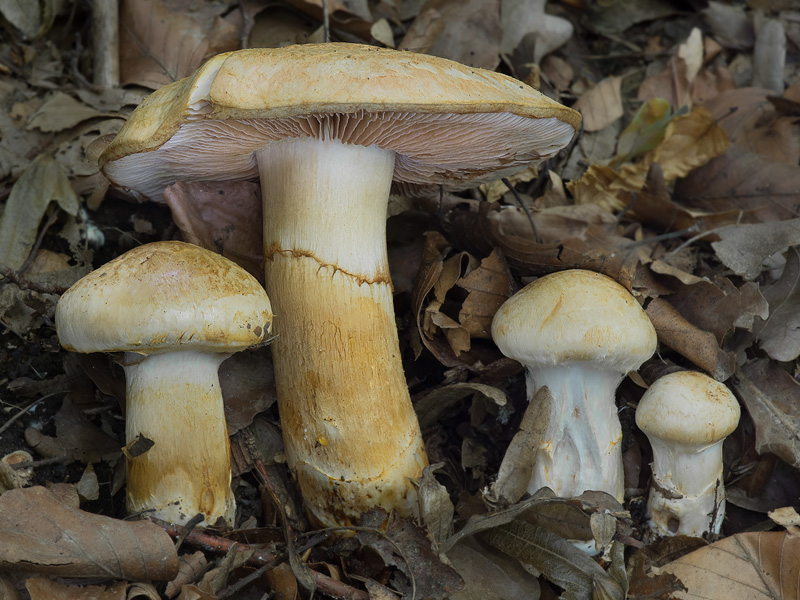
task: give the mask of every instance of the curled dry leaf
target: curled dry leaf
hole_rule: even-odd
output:
[[[662,298],[654,298],[647,304],[645,311],[656,329],[659,341],[682,355],[707,372],[718,381],[725,381],[734,372],[735,364],[735,357],[720,348],[714,335],[710,332],[702,330],[688,322],[668,301]]]
[[[178,569],[178,557],[171,539],[162,529],[149,522],[121,521],[79,510],[61,502],[48,490],[41,486],[8,491],[0,497],[0,536],[4,540],[0,547],[0,569],[56,575],[66,577],[87,577],[144,580],[166,580],[174,578]]]
[[[168,582],[164,593],[168,598],[172,598],[178,594],[183,585],[197,581],[201,578],[208,568],[208,563],[203,552],[197,551],[193,554],[188,554],[180,556],[178,573],[174,579]]]
[[[436,480],[433,472],[442,467],[445,463],[439,463],[424,467],[422,477],[418,484],[418,497],[420,518],[422,523],[426,525],[434,541],[438,544],[451,536],[453,532],[453,525],[454,507],[446,487]]]
[[[457,545],[447,553],[447,557],[465,581],[465,589],[451,596],[451,600],[538,600],[541,592],[538,579],[523,570],[517,560],[494,550],[473,540],[468,540]]]
[[[684,592],[676,592],[670,597],[682,600],[697,600],[711,598],[724,598],[728,600],[784,600],[800,598],[800,538],[793,537],[784,532],[752,532],[734,535],[688,554],[661,568],[652,569],[657,573],[669,573],[677,577],[686,588]]]
[[[160,596],[155,588],[151,584],[141,583],[115,582],[107,586],[95,585],[81,586],[68,584],[43,577],[33,577],[26,580],[25,585],[31,600],[51,600],[55,598],[62,600],[159,600]]]

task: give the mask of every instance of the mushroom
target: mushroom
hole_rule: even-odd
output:
[[[264,250],[266,287],[276,308],[275,374],[287,459],[301,490],[307,511],[316,523],[331,525],[351,521],[375,505],[407,515],[417,513],[416,493],[411,481],[420,477],[427,460],[419,428],[406,386],[393,310],[393,293],[387,262],[385,220],[391,181],[465,188],[518,171],[530,163],[551,157],[574,137],[581,116],[510,77],[435,57],[352,44],[335,43],[272,49],[250,49],[215,56],[191,77],[155,91],[133,114],[100,159],[103,171],[113,183],[158,201],[164,188],[177,180],[239,180],[260,177],[264,207]]]
[[[621,502],[624,496],[621,444],[622,433],[615,402],[615,389],[627,373],[638,368],[656,350],[656,333],[648,317],[630,293],[610,277],[586,270],[568,270],[544,276],[525,287],[502,305],[492,321],[492,337],[503,354],[522,363],[526,369],[528,400],[541,388],[547,385],[554,399],[541,418],[547,419],[544,436],[537,450],[528,490],[531,494],[546,485],[560,497],[573,497],[590,490],[607,492]]]
[[[269,335],[272,317],[269,299],[257,280],[234,263],[214,253],[186,243],[169,241],[142,245],[122,255],[80,279],[61,296],[56,308],[56,328],[62,347],[77,352],[125,352],[123,362],[126,377],[127,505],[130,512],[149,511],[160,519],[183,524],[200,512],[209,525],[222,518],[233,525],[235,502],[231,488],[229,444],[218,377],[218,366],[233,353],[264,343]]]
[[[680,371],[663,376],[650,386],[641,399],[636,411],[636,424],[647,436],[653,449],[652,484],[648,501],[649,524],[652,531],[659,536],[686,535],[700,537],[707,533],[719,534],[725,513],[722,449],[724,439],[736,429],[740,416],[740,408],[736,399],[725,385],[700,372]]]

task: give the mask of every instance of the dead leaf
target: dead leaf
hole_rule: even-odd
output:
[[[452,548],[446,555],[465,582],[465,590],[452,595],[452,600],[537,600],[540,596],[539,580],[523,570],[516,560],[479,543],[474,540],[467,540]]]
[[[326,5],[330,21],[332,27],[351,33],[366,41],[370,41],[370,34],[373,21],[369,3],[365,0],[326,0]],[[319,23],[323,21],[322,0],[287,0],[287,3],[313,18]]]
[[[120,86],[135,84],[154,89],[192,74],[209,55],[239,48],[239,32],[229,23],[218,16],[225,8],[224,3],[202,3],[198,6],[204,9],[191,12],[169,10],[162,0],[125,0],[120,10]]]
[[[553,397],[549,389],[545,386],[537,391],[526,409],[520,424],[520,429],[513,437],[507,449],[499,469],[496,481],[492,486],[492,496],[498,500],[502,499],[510,503],[517,503],[528,490],[536,456],[547,430],[549,423],[550,408],[553,401]]]
[[[593,30],[603,34],[620,35],[631,26],[641,22],[662,19],[674,13],[676,9],[673,5],[662,0],[611,0],[606,2],[588,4],[589,11],[585,19],[586,26]]]
[[[572,107],[582,112],[583,118],[583,126],[586,132],[599,131],[623,115],[623,110],[621,96],[621,86],[622,78],[614,76],[602,80],[579,98]]]
[[[398,49],[428,54],[450,59],[470,66],[494,70],[499,63],[501,33],[499,12],[500,0],[426,0],[418,15],[409,28]]]
[[[229,436],[251,424],[258,413],[265,411],[277,401],[274,372],[270,350],[267,346],[257,349],[238,353],[222,363],[219,370],[220,386],[224,401],[225,415]]]
[[[155,588],[151,584],[139,582],[140,583],[115,582],[107,586],[91,585],[87,586],[71,585],[43,577],[33,577],[26,580],[25,585],[31,600],[51,600],[55,598],[62,600],[126,600],[135,598],[137,600],[159,600],[160,596]]]
[[[791,247],[786,254],[786,264],[780,278],[774,283],[762,289],[762,294],[769,304],[769,317],[764,320],[760,319],[754,323],[754,331],[764,351],[772,358],[782,361],[793,361],[800,353],[800,250],[796,247]]]
[[[483,532],[480,537],[484,541],[505,553],[538,570],[550,581],[563,588],[570,597],[576,600],[592,600],[596,581],[603,581],[606,588],[613,593],[608,597],[621,600],[624,596],[622,588],[587,554],[559,536],[542,527],[535,526],[520,519],[511,523]]]
[[[710,332],[701,330],[690,323],[666,300],[662,298],[654,298],[647,304],[645,311],[656,329],[659,341],[684,356],[698,366],[706,371],[715,379],[719,381],[725,381],[733,373],[735,366],[735,360],[733,356],[727,353],[720,348],[714,335]]]
[[[660,569],[654,568],[655,573],[672,573],[688,588],[686,592],[675,592],[671,598],[691,600],[723,597],[727,600],[757,600],[761,599],[784,600],[800,596],[798,573],[800,569],[800,539],[790,536],[784,532],[754,532],[737,534],[688,554]]]
[[[56,132],[71,128],[86,120],[101,116],[97,110],[82,103],[63,92],[57,91],[46,100],[29,118],[26,125],[27,130],[35,128],[45,132]]]
[[[539,64],[543,57],[557,49],[569,40],[573,32],[573,26],[567,19],[546,13],[545,8],[546,0],[501,0],[500,13],[501,17],[502,37],[500,52],[505,55],[511,55],[520,43],[528,36],[533,37],[534,53],[526,57],[528,61]]]
[[[0,0],[0,11],[5,19],[18,29],[28,38],[36,38],[42,36],[52,25],[57,9],[57,3],[53,0],[47,0],[43,2],[20,2],[13,0]]]
[[[675,192],[684,206],[710,212],[720,212],[734,209],[742,211],[742,220],[746,222],[765,222],[795,218],[800,216],[796,203],[797,191],[800,187],[800,166],[776,163],[761,156],[732,146],[726,153],[695,169],[676,184]]]
[[[453,525],[454,507],[446,487],[436,480],[434,472],[444,466],[444,462],[423,467],[423,473],[418,485],[418,497],[420,518],[422,523],[427,526],[431,536],[437,545],[452,535],[453,531]]]
[[[483,259],[478,267],[456,282],[457,286],[469,292],[459,311],[459,322],[472,338],[491,339],[491,325],[493,317],[499,308],[514,292],[515,285],[507,264],[501,255],[494,250],[487,258]]]
[[[717,231],[720,241],[712,242],[712,247],[721,261],[736,274],[741,276],[748,280],[753,280],[758,277],[764,267],[763,262],[770,256],[791,246],[800,245],[800,218],[786,221],[760,224],[750,224],[725,227]]]
[[[178,594],[183,585],[195,582],[201,578],[208,568],[208,563],[203,552],[197,551],[193,554],[184,554],[179,557],[179,567],[178,572],[175,578],[167,583],[164,593],[168,598],[172,598]]]
[[[759,359],[746,365],[736,372],[732,381],[732,386],[741,400],[746,406],[756,428],[756,451],[760,454],[771,452],[796,468],[800,468],[800,384],[788,373],[767,359]]]
[[[422,429],[433,426],[445,413],[457,403],[467,397],[479,394],[499,406],[505,406],[507,402],[505,393],[498,388],[485,384],[470,382],[460,382],[435,387],[414,398],[414,406]]]
[[[463,581],[455,570],[441,562],[432,549],[424,531],[409,520],[388,517],[382,509],[372,509],[363,515],[356,537],[361,543],[378,553],[386,565],[395,567],[407,577],[407,583],[394,587],[404,594],[411,594],[410,578],[412,574],[415,580],[416,595],[421,598],[443,599],[463,588]],[[367,528],[376,530],[370,532]]]
[[[0,547],[0,568],[68,577],[87,577],[156,580],[174,579],[178,569],[178,560],[174,545],[164,530],[147,521],[121,521],[81,511],[61,503],[43,486],[8,491],[0,497],[0,529],[4,542]]]
[[[77,215],[80,201],[72,188],[59,163],[41,153],[23,173],[13,186],[0,219],[0,262],[10,268],[15,270],[22,266],[30,253],[36,238],[39,225],[51,201],[57,202],[60,208],[72,216]]]

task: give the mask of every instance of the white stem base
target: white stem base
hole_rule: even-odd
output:
[[[725,493],[722,478],[722,442],[707,446],[668,444],[654,436],[650,438],[654,453],[653,480],[648,502],[649,523],[652,531],[659,536],[686,535],[700,537],[709,532],[716,534],[720,533],[725,511]]]
[[[232,526],[235,513],[235,501],[231,489],[230,450],[217,368],[228,355],[181,351],[144,356],[126,352],[125,367],[127,391],[126,436],[128,444],[140,435],[153,441],[154,445],[144,454],[127,459],[127,502],[129,512],[151,511],[150,515],[169,522],[184,524],[198,513],[204,514],[206,524],[212,524],[221,516]]]
[[[334,140],[290,139],[268,145],[257,153],[264,201],[264,235],[266,287],[275,311],[274,361],[280,414],[288,463],[297,479],[307,511],[315,522],[328,526],[356,521],[361,513],[374,506],[397,510],[403,515],[417,514],[416,491],[410,480],[418,479],[427,461],[418,424],[406,386],[395,323],[385,239],[386,208],[394,164],[394,153],[379,148],[348,145]]]
[[[599,370],[579,364],[541,368],[528,372],[528,395],[530,400],[541,387],[547,386],[555,400],[549,412],[549,422],[543,442],[538,450],[528,490],[532,494],[542,487],[550,487],[559,497],[573,497],[590,490],[605,491],[622,503],[624,496],[624,484],[621,448],[622,433],[615,402],[615,391],[622,378],[621,374]]]

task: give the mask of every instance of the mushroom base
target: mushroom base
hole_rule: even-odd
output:
[[[125,355],[125,366],[127,391],[126,438],[129,445],[140,436],[152,441],[153,445],[143,453],[132,457],[132,449],[127,450],[127,505],[130,513],[144,512],[163,520],[183,524],[200,512],[208,525],[222,517],[232,526],[235,514],[235,500],[231,490],[230,449],[218,376],[219,365],[229,355],[182,351],[144,356],[130,352]]]
[[[621,447],[622,433],[615,402],[615,390],[622,378],[622,374],[593,368],[581,363],[544,367],[528,372],[528,398],[532,398],[538,389],[547,385],[553,397],[553,403],[549,410],[549,423],[542,443],[538,449],[528,491],[532,494],[542,487],[550,487],[559,497],[575,497],[586,491],[605,491],[622,503],[624,496],[624,484]]]

